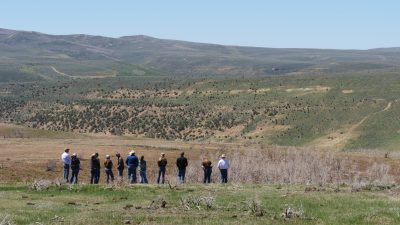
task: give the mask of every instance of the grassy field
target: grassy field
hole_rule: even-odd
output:
[[[168,141],[133,137],[123,137],[108,135],[65,135],[61,132],[43,131],[11,125],[3,124],[0,134],[7,137],[0,140],[0,225],[3,217],[12,224],[122,224],[126,223],[133,224],[398,224],[400,220],[400,190],[398,186],[399,156],[393,153],[386,158],[381,151],[356,152],[336,151],[327,153],[318,149],[288,148],[273,146],[264,146],[256,142],[238,143]],[[129,185],[118,182],[111,186],[104,185],[104,171],[101,172],[100,185],[88,185],[89,177],[89,156],[94,152],[99,152],[102,160],[105,154],[112,154],[117,150],[125,155],[132,147],[140,155],[145,155],[148,162],[149,185]],[[202,174],[200,163],[201,158],[208,155],[215,165],[220,152],[226,153],[233,164],[230,171],[231,183],[224,185],[218,184],[218,171],[214,169],[212,185],[203,185],[199,180]],[[80,184],[71,186],[58,181],[63,169],[58,159],[64,147],[70,147],[72,152],[77,152],[81,160],[83,169],[80,173]],[[175,174],[174,161],[181,151],[185,151],[189,161],[187,176],[188,184],[177,185]],[[156,161],[161,152],[165,152],[170,163],[167,170],[167,179],[171,185],[155,185]],[[46,187],[51,183],[48,189],[39,191],[32,188],[36,182],[43,183],[35,187]],[[55,162],[55,167],[48,171],[48,162]],[[42,132],[54,133],[46,138]],[[265,175],[268,180],[258,180]]]
[[[115,187],[80,185],[71,187],[67,186],[53,186],[47,191],[35,191],[24,185],[0,185],[0,211],[3,216],[7,215],[16,224],[122,224],[130,222],[130,224],[400,224],[398,188],[390,190],[362,190],[358,192],[352,192],[350,187],[319,187],[264,185],[182,185],[171,189],[167,186],[145,186],[137,185],[129,187]],[[200,200],[200,204],[194,203],[199,199],[213,199],[208,201],[209,208]],[[286,209],[288,215],[283,216]],[[289,216],[291,211],[293,216]]]

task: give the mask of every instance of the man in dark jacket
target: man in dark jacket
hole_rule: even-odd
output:
[[[167,163],[168,163],[164,153],[161,153],[161,157],[159,159],[157,163],[159,168],[158,178],[157,179],[157,184],[160,184],[160,181],[163,185],[165,181],[165,176]]]
[[[204,177],[203,182],[206,183],[211,183],[212,166],[212,162],[209,160],[207,159],[209,158],[204,158],[203,163],[202,161],[202,166],[204,173]]]
[[[181,183],[183,183],[185,180],[186,167],[188,166],[188,162],[187,158],[184,157],[184,152],[182,152],[180,157],[177,159],[176,164],[176,165],[178,169],[178,181]]]
[[[106,183],[108,184],[110,183],[110,179],[111,177],[111,182],[114,182],[113,165],[113,163],[111,159],[110,155],[106,155],[106,159],[104,163],[105,170],[106,174]]]
[[[97,184],[99,183],[100,173],[100,161],[98,157],[99,155],[100,154],[96,153],[92,155],[91,160],[91,179],[90,183],[93,184]]]
[[[135,151],[131,151],[129,156],[128,156],[126,160],[126,164],[128,168],[128,177],[130,181],[131,185],[133,183],[137,183],[137,169],[139,162],[138,158],[135,155]]]
[[[78,158],[76,153],[74,153],[71,157],[71,167],[72,175],[70,181],[71,185],[73,183],[77,184],[78,182],[78,176],[80,168],[80,162],[79,158]]]
[[[124,165],[124,161],[120,154],[121,153],[116,153],[117,161],[117,165],[118,175],[121,180],[123,179],[123,171],[125,166]]]

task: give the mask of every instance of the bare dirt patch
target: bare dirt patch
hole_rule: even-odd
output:
[[[242,125],[235,126],[228,129],[226,129],[223,131],[219,131],[215,132],[215,136],[225,136],[234,137],[240,135],[243,130],[245,127],[246,126],[242,124]]]
[[[342,93],[345,94],[349,94],[354,93],[354,90],[342,90]]]
[[[302,88],[292,88],[286,89],[286,92],[326,92],[330,90],[331,88],[327,86],[321,86],[317,85],[319,86],[314,86]]]

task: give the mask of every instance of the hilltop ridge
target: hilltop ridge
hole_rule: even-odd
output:
[[[276,75],[296,73],[328,73],[355,72],[377,70],[391,70],[398,69],[400,57],[400,48],[388,48],[365,50],[297,49],[230,46],[153,38],[145,35],[126,36],[117,38],[81,34],[65,35],[52,35],[35,32],[0,29],[0,81],[16,80],[17,81],[66,79],[58,73],[54,72],[53,68],[72,77],[92,77],[154,75],[201,77],[208,76],[255,76]]]

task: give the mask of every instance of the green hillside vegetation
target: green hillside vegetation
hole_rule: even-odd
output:
[[[120,76],[92,79],[71,79],[52,81],[39,81],[27,83],[4,83],[0,85],[1,117],[3,122],[16,123],[38,129],[68,132],[87,133],[101,133],[165,139],[169,140],[238,142],[255,141],[268,144],[323,147],[339,149],[355,149],[372,148],[395,150],[398,146],[400,125],[396,119],[399,111],[398,99],[400,87],[397,72],[386,73],[313,75],[288,75],[247,78],[243,77],[225,78],[190,78],[184,79],[159,75]]]

